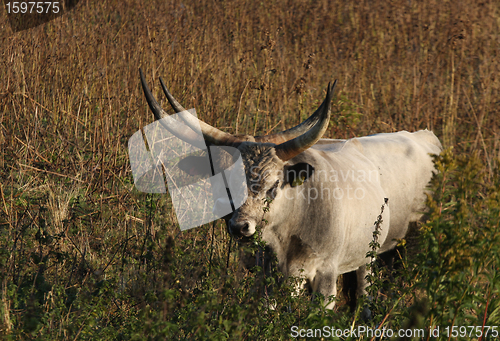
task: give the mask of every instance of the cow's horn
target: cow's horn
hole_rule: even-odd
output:
[[[292,139],[305,133],[319,121],[323,104],[309,117],[309,118],[300,124],[292,128],[278,133],[255,137],[255,142],[266,143],[272,143],[279,144]],[[186,112],[186,110],[173,96],[166,87],[161,77],[160,78],[160,82],[164,93],[169,103],[176,113]],[[223,134],[225,133],[209,125],[200,120],[199,124],[203,133],[207,133],[211,130],[214,130]],[[180,117],[193,129],[194,119],[191,115],[187,114]]]
[[[317,123],[305,133],[289,141],[282,143],[275,147],[276,154],[282,161],[287,161],[299,154],[313,145],[320,139],[328,127],[330,119],[330,107],[334,89],[337,81],[335,81],[332,85],[328,85],[326,97],[318,110],[320,110],[320,117]]]
[[[294,127],[284,131],[273,134],[262,136],[255,137],[255,141],[264,143],[268,142],[278,144],[288,141],[294,138],[303,134],[313,127],[320,119],[324,102],[322,103],[318,109],[308,118],[304,121],[298,125]]]

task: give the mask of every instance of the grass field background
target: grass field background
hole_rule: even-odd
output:
[[[258,295],[262,274],[238,271],[236,248],[220,223],[183,232],[179,230],[168,196],[142,194],[134,188],[126,144],[131,135],[154,120],[139,85],[139,66],[144,70],[151,88],[165,109],[169,109],[157,81],[160,75],[176,98],[187,108],[195,107],[200,119],[230,133],[261,135],[290,128],[309,116],[323,100],[327,83],[339,79],[332,109],[332,122],[324,137],[347,138],[383,132],[433,130],[449,151],[439,162],[441,174],[433,183],[436,194],[429,204],[432,214],[419,243],[424,258],[405,259],[395,297],[378,297],[373,328],[382,322],[391,327],[480,324],[500,324],[499,248],[498,159],[500,155],[500,3],[496,1],[405,1],[244,1],[82,1],[72,11],[44,25],[16,33],[10,29],[4,8],[0,15],[0,270],[1,281],[0,330],[3,339],[91,340],[120,339],[289,339],[291,326],[353,326],[364,322],[340,303],[333,312],[325,312],[305,297],[291,297],[285,286],[275,298],[284,309],[268,310]]]

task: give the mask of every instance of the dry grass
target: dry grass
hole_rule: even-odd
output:
[[[178,1],[111,1],[103,2],[83,1],[71,12],[45,25],[13,34],[4,15],[0,16],[1,65],[0,80],[0,225],[8,252],[19,249],[20,232],[27,224],[60,236],[57,248],[68,252],[91,271],[62,278],[68,286],[74,285],[75,277],[82,281],[120,271],[124,265],[117,260],[132,254],[138,262],[128,270],[138,283],[147,239],[159,245],[164,235],[193,240],[193,244],[210,241],[209,226],[179,235],[168,200],[160,199],[145,206],[144,195],[134,190],[127,152],[127,140],[134,132],[153,121],[140,88],[138,68],[142,68],[165,108],[167,104],[160,92],[157,79],[160,75],[185,108],[195,107],[200,118],[231,133],[264,134],[293,126],[309,115],[323,98],[325,86],[333,79],[339,79],[333,122],[326,137],[345,138],[376,133],[404,130],[431,129],[439,136],[445,147],[453,146],[457,153],[479,152],[491,172],[500,154],[498,109],[500,84],[500,4],[496,1],[459,0],[455,1],[305,1]],[[4,292],[7,282],[24,274],[12,258],[2,271]],[[36,251],[34,245],[23,245],[21,250],[35,270],[38,266],[29,254]],[[221,237],[214,252],[224,258],[226,237]],[[47,266],[47,274],[56,275],[60,269],[56,266]],[[11,328],[10,316],[4,315],[3,328]],[[3,310],[8,309],[8,302],[2,300]]]

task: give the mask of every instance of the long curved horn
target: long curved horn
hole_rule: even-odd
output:
[[[273,134],[262,136],[255,137],[255,141],[264,143],[267,142],[278,144],[288,141],[301,135],[305,133],[315,125],[320,119],[324,104],[324,101],[317,110],[309,117],[304,121],[298,125],[287,130]]]
[[[163,110],[152,94],[146,83],[144,75],[141,69],[139,69],[142,87],[148,104],[155,117],[155,119],[160,121],[160,124],[171,133],[176,136],[182,140],[191,144],[198,145],[201,140],[201,136],[194,130],[179,122],[174,119]]]
[[[171,94],[160,77],[161,86],[166,97],[175,112],[180,114],[181,119],[192,129],[196,129],[195,127],[199,126],[205,138],[212,143],[218,145],[230,145],[239,143],[243,142],[243,140],[231,134],[222,131],[198,119],[192,115],[181,105],[179,103]]]
[[[287,161],[299,154],[313,145],[320,139],[328,127],[330,119],[330,107],[334,89],[337,83],[336,79],[333,85],[329,84],[327,90],[326,98],[318,110],[321,110],[319,122],[306,132],[303,134],[289,141],[282,143],[275,147],[276,154],[282,161]]]
[[[292,128],[278,133],[255,137],[255,142],[266,143],[272,143],[279,144],[285,142],[303,134],[306,132],[318,122],[322,111],[323,103],[310,117],[300,124]],[[165,85],[161,77],[160,78],[160,82],[164,93],[168,101],[176,113],[183,112],[187,110],[174,98]],[[200,120],[199,124],[203,132],[213,129],[219,130]],[[187,114],[180,117],[192,128],[192,119]]]

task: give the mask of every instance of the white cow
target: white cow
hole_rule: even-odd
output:
[[[343,140],[321,139],[330,121],[330,104],[334,87],[329,85],[325,101],[311,117],[299,126],[277,134],[260,137],[237,137],[200,122],[203,137],[211,144],[236,147],[241,154],[245,168],[248,199],[227,218],[229,232],[236,238],[245,241],[261,229],[262,239],[277,256],[279,270],[286,276],[302,276],[310,285],[313,290],[327,297],[337,294],[337,277],[341,274],[356,270],[358,279],[357,294],[363,294],[366,287],[365,273],[366,255],[373,237],[374,225],[387,197],[388,201],[382,216],[381,233],[379,237],[380,253],[394,248],[397,240],[403,238],[407,231],[409,222],[419,220],[425,207],[425,188],[431,178],[434,168],[430,154],[439,154],[442,149],[440,142],[431,131],[423,130],[412,133],[404,131]],[[148,103],[157,119],[168,117],[151,94],[141,73],[141,80]],[[185,111],[163,86],[165,94],[177,113]],[[168,125],[173,133],[179,135],[173,119]],[[194,124],[188,114],[183,117],[188,125]],[[180,137],[189,142],[191,131]],[[327,307],[332,308],[335,302],[330,302]]]

